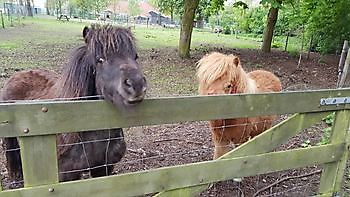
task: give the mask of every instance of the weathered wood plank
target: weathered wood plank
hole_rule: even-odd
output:
[[[168,167],[133,173],[106,177],[54,184],[29,188],[25,188],[1,192],[0,196],[14,197],[25,196],[39,196],[43,197],[48,196],[63,196],[67,197],[72,196],[133,196],[191,186],[235,178],[260,174],[289,169],[303,167],[323,163],[333,162],[339,159],[345,149],[344,143],[343,144],[327,145],[315,147],[298,149],[254,155],[236,158],[202,162],[172,167]],[[49,188],[52,188],[53,192],[49,192]]]
[[[320,188],[319,190],[320,194],[326,193],[330,193],[339,192],[341,188],[342,181],[344,174],[344,170],[345,170],[349,152],[345,150],[342,154],[341,160],[336,162],[325,164],[322,174],[320,184]],[[333,144],[338,143],[345,143],[347,148],[349,147],[350,143],[350,137],[348,133],[349,131],[350,110],[344,110],[336,112],[334,125],[332,129],[332,134],[329,142]]]
[[[322,118],[326,117],[331,112],[322,112],[318,113],[312,113],[296,114],[269,129],[260,135],[245,143],[238,147],[232,151],[222,156],[220,159],[223,159],[255,154],[265,153],[271,151],[288,140],[289,138],[294,136],[313,125],[322,121]]]
[[[185,97],[153,99],[147,99],[133,109],[128,111],[118,110],[109,103],[102,101],[50,102],[52,103],[18,104],[0,104],[0,122],[8,121],[8,124],[0,124],[0,137],[38,135],[60,133],[70,131],[80,131],[124,127],[159,124],[172,123],[183,121],[190,121],[242,117],[249,117],[263,115],[291,113],[300,112],[316,112],[342,109],[345,105],[335,106],[337,105],[323,106],[319,105],[320,99],[325,98],[339,96],[350,96],[350,89],[342,89],[340,90],[329,90],[302,92],[296,92],[244,95],[236,95]],[[22,132],[24,128],[29,128],[33,131],[26,134]],[[41,110],[44,106],[48,108],[48,112],[45,113]]]
[[[331,112],[319,112],[316,113],[295,114],[283,121],[269,129],[263,133],[250,140],[219,158],[220,159],[224,159],[249,155],[254,154],[258,154],[265,153],[271,151],[278,146],[283,143],[289,138],[299,133],[304,129],[308,128],[314,124],[320,122],[322,118],[327,116]],[[182,188],[177,190],[165,191],[158,194],[155,196],[177,196],[184,193],[188,194],[188,196],[194,196],[199,193],[207,189],[208,185],[201,185],[188,188]]]
[[[57,183],[58,181],[58,166],[57,162],[56,139],[56,135],[49,135],[47,136],[36,136],[20,137],[19,139],[21,150],[21,155],[23,172],[24,184],[25,187],[29,187],[48,184]]]

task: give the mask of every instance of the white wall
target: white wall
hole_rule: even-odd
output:
[[[45,4],[46,0],[34,0],[34,5],[35,7],[44,9],[45,8]]]

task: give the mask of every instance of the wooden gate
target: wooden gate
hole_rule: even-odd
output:
[[[24,180],[24,188],[1,191],[0,196],[132,196],[160,192],[157,196],[192,196],[206,188],[208,183],[235,178],[255,175],[320,164],[324,164],[320,185],[319,195],[326,196],[331,196],[339,192],[346,164],[350,142],[349,130],[350,108],[350,89],[322,90],[318,91],[241,95],[205,96],[147,99],[130,112],[126,113],[115,109],[112,105],[104,101],[85,101],[23,102],[0,104],[0,137],[19,137],[20,141]],[[58,173],[56,147],[56,134],[68,131],[79,131],[171,123],[186,121],[206,120],[278,114],[290,114],[296,113],[267,131],[235,149],[215,161],[208,161],[171,167],[166,167],[144,171],[62,183],[58,183]],[[283,151],[271,152],[277,147],[291,137],[321,120],[332,112],[336,112],[335,119],[329,144]]]

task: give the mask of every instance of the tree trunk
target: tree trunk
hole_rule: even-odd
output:
[[[171,9],[170,13],[171,11],[171,22],[175,21],[174,20],[174,6],[172,6]]]
[[[189,57],[190,46],[191,42],[191,38],[193,27],[193,23],[195,15],[195,10],[197,9],[199,2],[199,0],[185,0],[184,5],[184,14],[183,12],[181,27],[179,45],[179,55],[181,58],[185,58]]]
[[[264,35],[262,47],[262,51],[265,52],[270,52],[271,50],[271,44],[273,36],[274,28],[275,30],[275,25],[277,21],[278,15],[278,8],[271,7],[268,14],[267,23],[264,33]]]
[[[286,40],[285,43],[285,47],[284,51],[287,51],[288,44],[289,38],[289,32],[287,32]]]
[[[31,5],[31,1],[30,0],[26,0],[26,3],[27,15],[33,17],[33,13]]]
[[[24,3],[23,5],[23,0],[19,0],[18,3],[19,3],[19,7],[20,15],[23,16],[24,16],[24,12],[23,9],[24,5],[23,7]]]
[[[50,15],[50,10],[48,6],[46,8],[46,14],[49,15]]]
[[[62,0],[58,0],[58,15],[62,15],[62,7],[63,3]]]

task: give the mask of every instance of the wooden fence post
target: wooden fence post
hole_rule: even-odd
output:
[[[58,183],[58,166],[57,162],[56,139],[56,135],[48,135],[46,136],[36,136],[20,137],[20,142],[22,165],[23,170],[24,186],[28,187]]]
[[[329,163],[324,165],[323,171],[321,176],[319,192],[320,194],[333,193],[333,195],[338,195],[340,191],[346,165],[348,157],[349,152],[345,150],[340,160],[335,162]],[[348,151],[350,145],[350,135],[348,134],[349,130],[350,110],[343,110],[341,111],[337,111],[335,116],[334,125],[332,129],[332,135],[330,139],[330,143],[333,144],[345,143]]]
[[[344,86],[348,73],[350,62],[350,50],[348,50],[347,54],[343,68],[343,70],[342,70],[339,82],[339,84],[337,84],[337,87],[340,88]]]
[[[348,41],[346,40],[345,39],[342,50],[341,55],[338,66],[338,75],[337,84],[337,88],[339,88],[339,83],[341,79],[342,75],[345,62],[348,50],[349,50]]]

